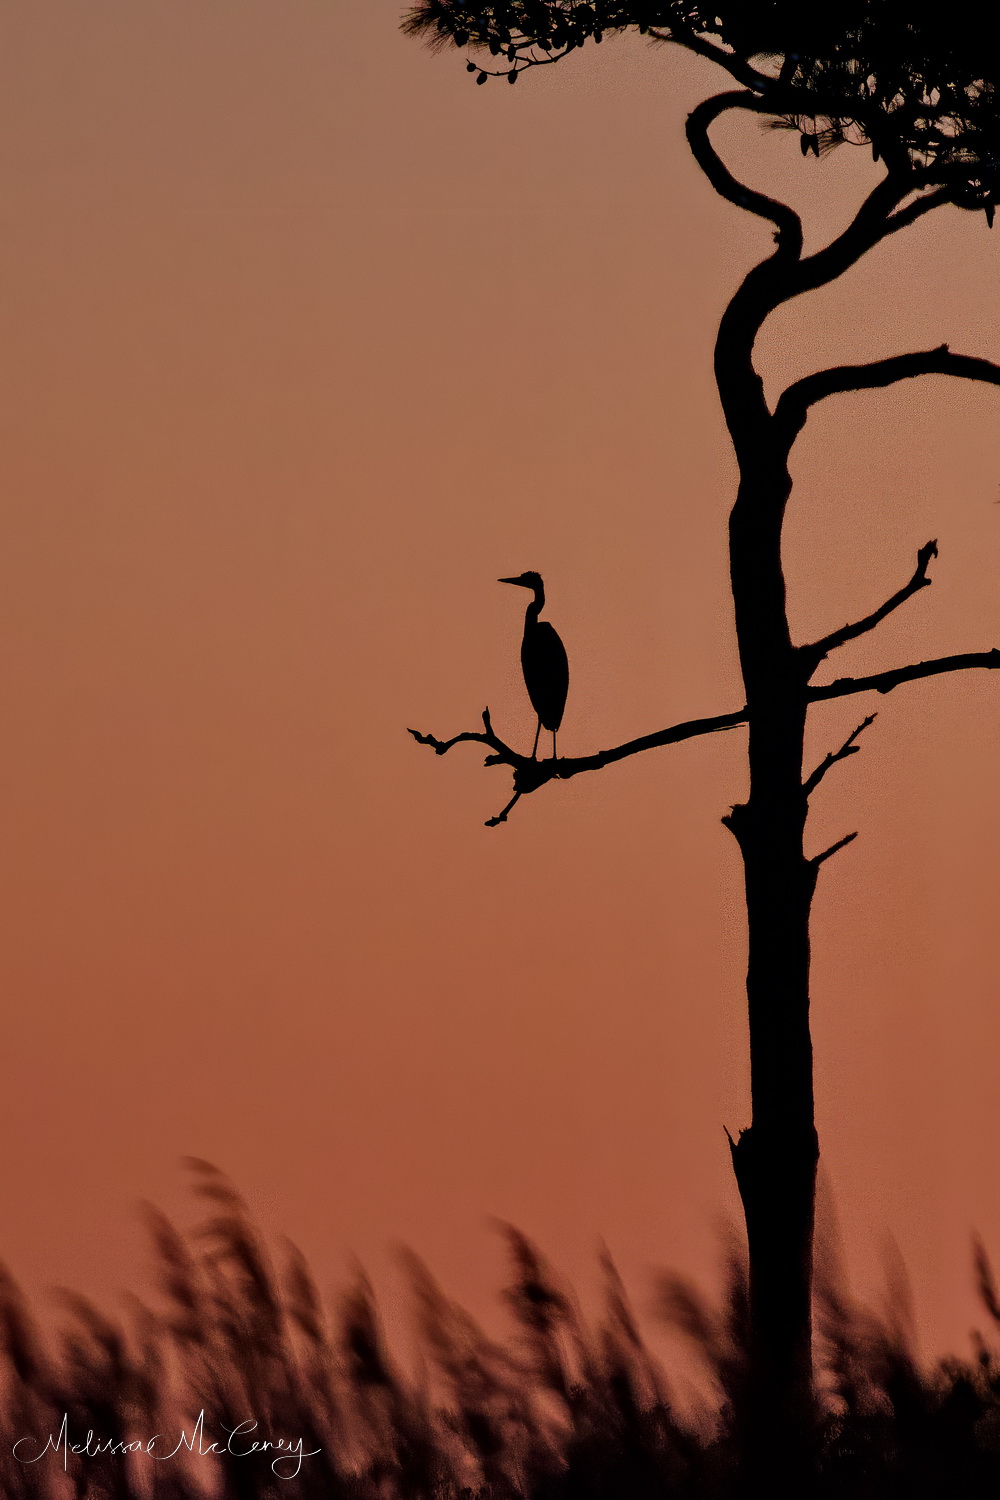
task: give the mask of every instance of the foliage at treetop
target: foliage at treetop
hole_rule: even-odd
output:
[[[552,63],[588,42],[600,43],[606,35],[633,29],[659,42],[671,41],[715,61],[774,110],[774,118],[800,131],[803,151],[816,152],[845,141],[869,146],[894,174],[913,178],[913,187],[947,187],[950,200],[961,207],[984,210],[991,225],[1000,187],[1000,10],[927,0],[842,0],[825,5],[805,5],[801,0],[543,0],[422,0],[407,13],[403,29],[438,45],[489,53],[496,62],[467,62],[481,83],[491,76],[506,76],[512,84],[526,68]]]

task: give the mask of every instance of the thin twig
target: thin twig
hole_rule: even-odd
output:
[[[515,792],[514,795],[501,811],[499,814],[487,820],[484,825],[486,827],[494,827],[506,821],[510,812],[517,802],[522,794],[521,792]]]
[[[820,865],[858,837],[857,830],[845,836],[818,855],[813,857],[810,862],[813,867],[818,869]]]
[[[813,662],[812,671],[832,651],[875,628],[879,623],[921,589],[933,581],[926,575],[931,559],[938,555],[937,540],[931,540],[918,550],[915,571],[908,582],[875,611],[858,621],[844,626],[812,644],[800,648],[803,656]]]
[[[861,733],[873,723],[877,715],[873,712],[857,726],[837,751],[829,753],[804,782],[803,791],[808,798],[833,765],[858,752],[859,746],[855,743]]]
[[[520,758],[493,733],[488,707],[482,714],[485,732],[462,732],[444,742],[433,735],[422,733],[411,728],[407,731],[420,743],[434,748],[436,754],[443,755],[457,744],[465,742],[474,742],[486,745],[496,751],[496,756],[487,759],[486,764],[498,764],[510,757],[509,764],[515,764]]]

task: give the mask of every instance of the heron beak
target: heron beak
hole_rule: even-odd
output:
[[[509,584],[520,585],[522,581],[519,577],[510,577],[508,578],[500,578],[496,581]]]

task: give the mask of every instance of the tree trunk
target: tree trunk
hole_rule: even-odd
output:
[[[800,1500],[808,1493],[813,1416],[812,1345],[812,1269],[817,1140],[814,1115],[812,1049],[809,1025],[809,919],[819,860],[806,860],[803,843],[808,801],[802,763],[809,677],[817,662],[791,644],[781,553],[782,528],[791,485],[787,458],[801,424],[775,420],[753,361],[754,343],[766,319],[782,304],[837,277],[879,239],[885,228],[869,196],[855,220],[825,251],[803,260],[802,224],[794,210],[737,182],[713,150],[707,131],[727,108],[770,108],[740,93],[719,95],[699,106],[688,119],[688,137],[696,158],[720,195],[774,225],[775,251],[748,273],[724,312],[715,347],[715,376],[739,468],[740,486],[730,519],[730,563],[737,638],[745,687],[749,730],[750,796],[724,820],[738,840],[744,863],[749,949],[747,983],[751,1061],[752,1123],[732,1145],[733,1164],[745,1214],[749,1248],[750,1340],[743,1449],[748,1477],[762,1495]],[[887,213],[900,199],[888,179],[882,190]]]
[[[802,766],[808,672],[790,640],[780,553],[782,521],[791,485],[784,452],[772,446],[773,423],[766,417],[751,448],[741,443],[742,485],[730,521],[731,567],[738,639],[749,713],[750,794],[725,820],[739,842],[744,864],[749,946],[747,981],[751,1061],[752,1124],[733,1145],[733,1161],[748,1234],[750,1293],[750,1375],[744,1434],[746,1478],[761,1493],[802,1497],[808,1484],[812,1421],[811,1304],[815,1179],[819,1151],[814,1119],[812,1051],[809,1023],[809,918],[817,867],[805,858],[803,842],[807,805]]]

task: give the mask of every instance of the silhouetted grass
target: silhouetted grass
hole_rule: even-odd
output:
[[[600,1316],[588,1320],[531,1244],[515,1229],[505,1228],[512,1273],[505,1297],[515,1328],[505,1344],[492,1339],[444,1293],[415,1255],[405,1257],[418,1312],[420,1375],[404,1375],[386,1346],[371,1288],[361,1272],[328,1314],[300,1253],[291,1250],[277,1273],[231,1184],[208,1164],[192,1163],[209,1216],[183,1236],[157,1210],[147,1210],[159,1270],[161,1311],[139,1304],[121,1326],[75,1294],[62,1294],[66,1316],[60,1334],[43,1338],[13,1279],[0,1273],[0,1489],[7,1500],[194,1500],[208,1494],[233,1500],[444,1500],[654,1500],[722,1500],[734,1492],[740,1420],[748,1382],[746,1271],[737,1249],[729,1255],[724,1298],[716,1305],[676,1277],[663,1281],[659,1310],[699,1351],[717,1398],[693,1414],[677,1411],[660,1366],[645,1346],[614,1265],[604,1257],[605,1296]],[[921,1366],[899,1309],[877,1318],[848,1301],[829,1267],[821,1267],[817,1287],[817,1329],[822,1387],[816,1433],[817,1495],[830,1500],[946,1500],[1000,1496],[1000,1360],[981,1339],[971,1358]],[[976,1246],[975,1265],[983,1306],[991,1322],[1000,1327],[1000,1299],[985,1252]],[[37,1463],[19,1462],[12,1449],[25,1461],[59,1433],[64,1420],[69,1445],[93,1435],[90,1453],[47,1451]],[[232,1430],[235,1452],[171,1453],[183,1432],[194,1442],[200,1412],[204,1444],[225,1445]],[[282,1450],[244,1454],[253,1439],[301,1441],[305,1457]],[[122,1449],[154,1437],[163,1461]]]

